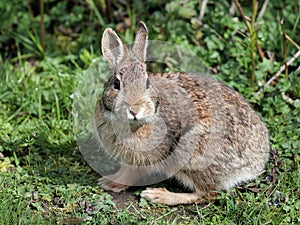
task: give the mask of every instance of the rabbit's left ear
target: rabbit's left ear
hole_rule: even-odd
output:
[[[133,55],[141,61],[144,62],[146,61],[147,48],[148,30],[145,24],[141,21],[139,24],[138,30],[135,39],[134,44],[132,49]]]
[[[111,67],[115,67],[116,65],[120,63],[121,59],[127,54],[127,49],[125,45],[124,45],[119,37],[111,28],[107,28],[104,32],[102,38],[101,44],[102,46],[102,52],[104,56],[108,61]]]

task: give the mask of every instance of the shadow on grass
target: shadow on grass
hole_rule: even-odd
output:
[[[10,157],[15,166],[20,166],[30,175],[38,177],[43,177],[49,179],[53,185],[65,185],[71,183],[76,183],[80,185],[87,185],[96,186],[99,175],[88,166],[77,147],[76,141],[71,132],[64,134],[59,134],[60,130],[58,129],[50,129],[44,125],[42,125],[34,130],[30,130],[29,134],[27,128],[25,131],[18,134],[18,138],[11,138],[8,140],[2,140],[0,143],[4,150],[2,153],[5,157]]]

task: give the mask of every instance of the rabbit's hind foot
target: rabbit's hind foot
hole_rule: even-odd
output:
[[[211,193],[208,195],[202,198],[199,194],[195,192],[193,193],[177,193],[171,192],[164,188],[147,188],[147,189],[141,192],[141,196],[151,202],[173,206],[174,205],[185,204],[200,203],[198,204],[206,203],[210,200],[215,199],[217,195],[217,193]]]

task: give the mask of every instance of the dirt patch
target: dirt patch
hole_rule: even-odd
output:
[[[113,197],[113,201],[118,209],[123,209],[127,208],[131,205],[138,206],[139,200],[140,197],[134,194],[135,191],[131,190],[127,190],[118,193],[110,192],[110,193]]]

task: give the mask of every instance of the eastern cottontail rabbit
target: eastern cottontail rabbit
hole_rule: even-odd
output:
[[[161,173],[167,176],[173,175],[180,182],[194,192],[190,193],[176,193],[170,192],[163,188],[148,188],[142,192],[141,196],[153,202],[171,205],[199,202],[215,195],[216,191],[229,189],[239,183],[255,178],[263,171],[269,155],[269,146],[268,131],[260,118],[241,95],[220,82],[210,77],[198,74],[179,72],[158,73],[148,74],[146,70],[146,60],[148,31],[144,23],[140,22],[132,49],[130,50],[124,45],[119,37],[112,29],[108,28],[104,31],[102,39],[102,51],[110,66],[111,73],[104,87],[104,91],[96,109],[95,120],[99,137],[103,148],[113,157],[123,163],[119,171],[112,175],[102,177],[99,181],[100,185],[103,189],[118,192],[136,183],[143,175],[154,173]]]

